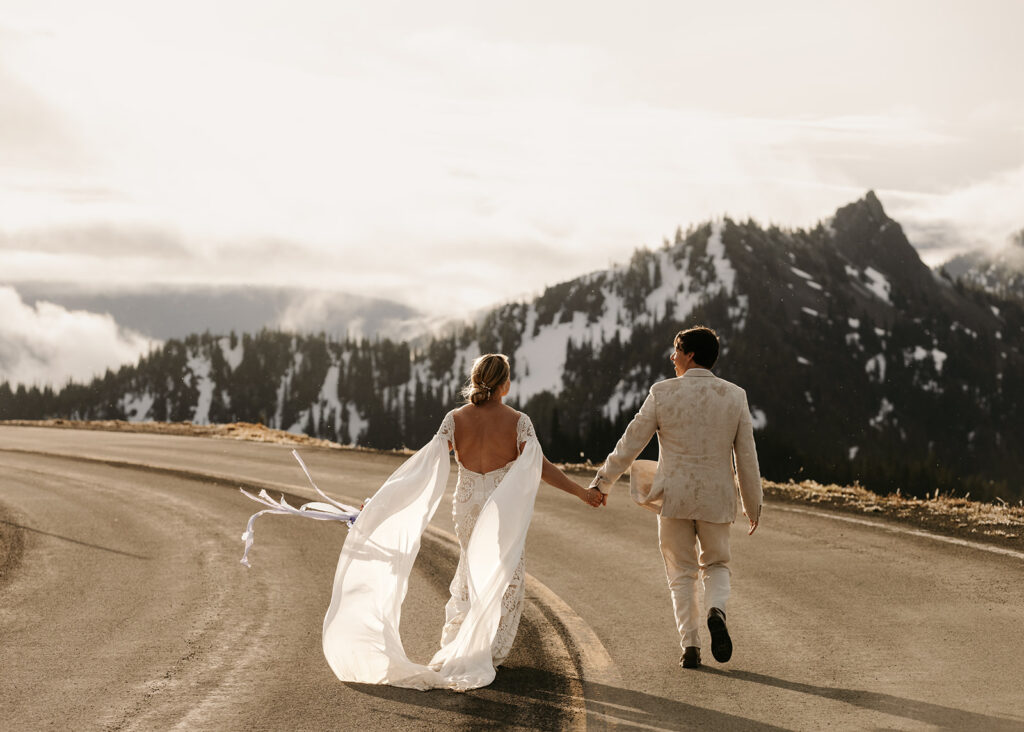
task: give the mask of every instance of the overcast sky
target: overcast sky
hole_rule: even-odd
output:
[[[435,313],[457,314],[627,259],[637,245],[657,245],[676,228],[726,214],[790,226],[810,225],[872,188],[932,264],[958,247],[999,244],[1024,225],[1024,42],[1024,2],[871,2],[522,2],[510,3],[285,1],[0,0],[0,282],[47,279],[92,284],[229,282],[311,286],[393,298]]]

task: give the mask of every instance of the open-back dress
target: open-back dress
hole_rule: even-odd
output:
[[[468,469],[461,463],[454,435],[454,412],[448,412],[441,431],[452,435],[451,440],[458,468],[458,479],[453,500],[453,514],[456,534],[461,548],[458,566],[450,586],[451,597],[445,608],[446,620],[441,639],[442,648],[454,639],[467,615],[470,605],[466,552],[479,516],[489,498],[514,465],[516,460],[486,473],[479,473]],[[501,614],[496,636],[491,644],[492,662],[495,667],[501,664],[509,654],[515,637],[522,612],[525,592],[525,561],[522,552],[510,582],[501,600]],[[516,449],[535,436],[532,423],[524,413],[519,415],[516,432]]]

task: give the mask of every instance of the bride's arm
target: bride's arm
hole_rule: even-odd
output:
[[[545,457],[543,461],[541,477],[542,481],[554,487],[576,496],[586,503],[594,507],[601,505],[602,501],[602,494],[597,489],[587,489],[581,486],[567,476],[555,465]]]

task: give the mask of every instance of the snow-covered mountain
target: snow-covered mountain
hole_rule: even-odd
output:
[[[982,289],[1004,297],[1013,297],[1024,299],[1024,229],[1013,236],[1005,246],[995,250],[981,249],[970,251],[955,257],[944,264],[942,268],[951,278],[963,282],[968,286]]]
[[[1021,302],[958,286],[929,270],[871,192],[813,229],[789,231],[725,219],[694,227],[656,250],[638,249],[628,262],[550,287],[536,299],[497,306],[477,321],[416,344],[266,332],[239,336],[202,335],[171,341],[133,366],[86,386],[70,386],[58,393],[0,391],[0,417],[122,417],[135,420],[258,421],[279,428],[375,447],[420,446],[434,433],[444,412],[454,406],[472,359],[483,352],[507,352],[513,361],[513,403],[531,414],[547,454],[555,460],[600,460],[608,453],[655,380],[673,376],[669,359],[674,333],[699,322],[717,328],[724,346],[716,372],[746,388],[754,418],[763,473],[773,479],[807,477],[921,494],[936,490],[970,492],[975,497],[1024,497],[1019,479],[1024,467],[1019,435],[1024,434],[1024,307]]]

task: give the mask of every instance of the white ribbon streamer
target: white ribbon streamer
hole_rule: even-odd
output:
[[[254,523],[257,518],[268,513],[301,516],[317,520],[331,520],[345,522],[350,529],[360,514],[360,509],[338,502],[320,490],[313,480],[307,467],[295,449],[292,454],[298,462],[314,490],[329,503],[317,501],[308,502],[296,508],[287,503],[283,495],[275,502],[264,488],[256,497],[240,487],[241,492],[250,499],[268,507],[252,515],[248,521],[246,529],[241,538],[245,543],[245,550],[240,563],[247,567],[252,567],[247,558],[254,541]]]

